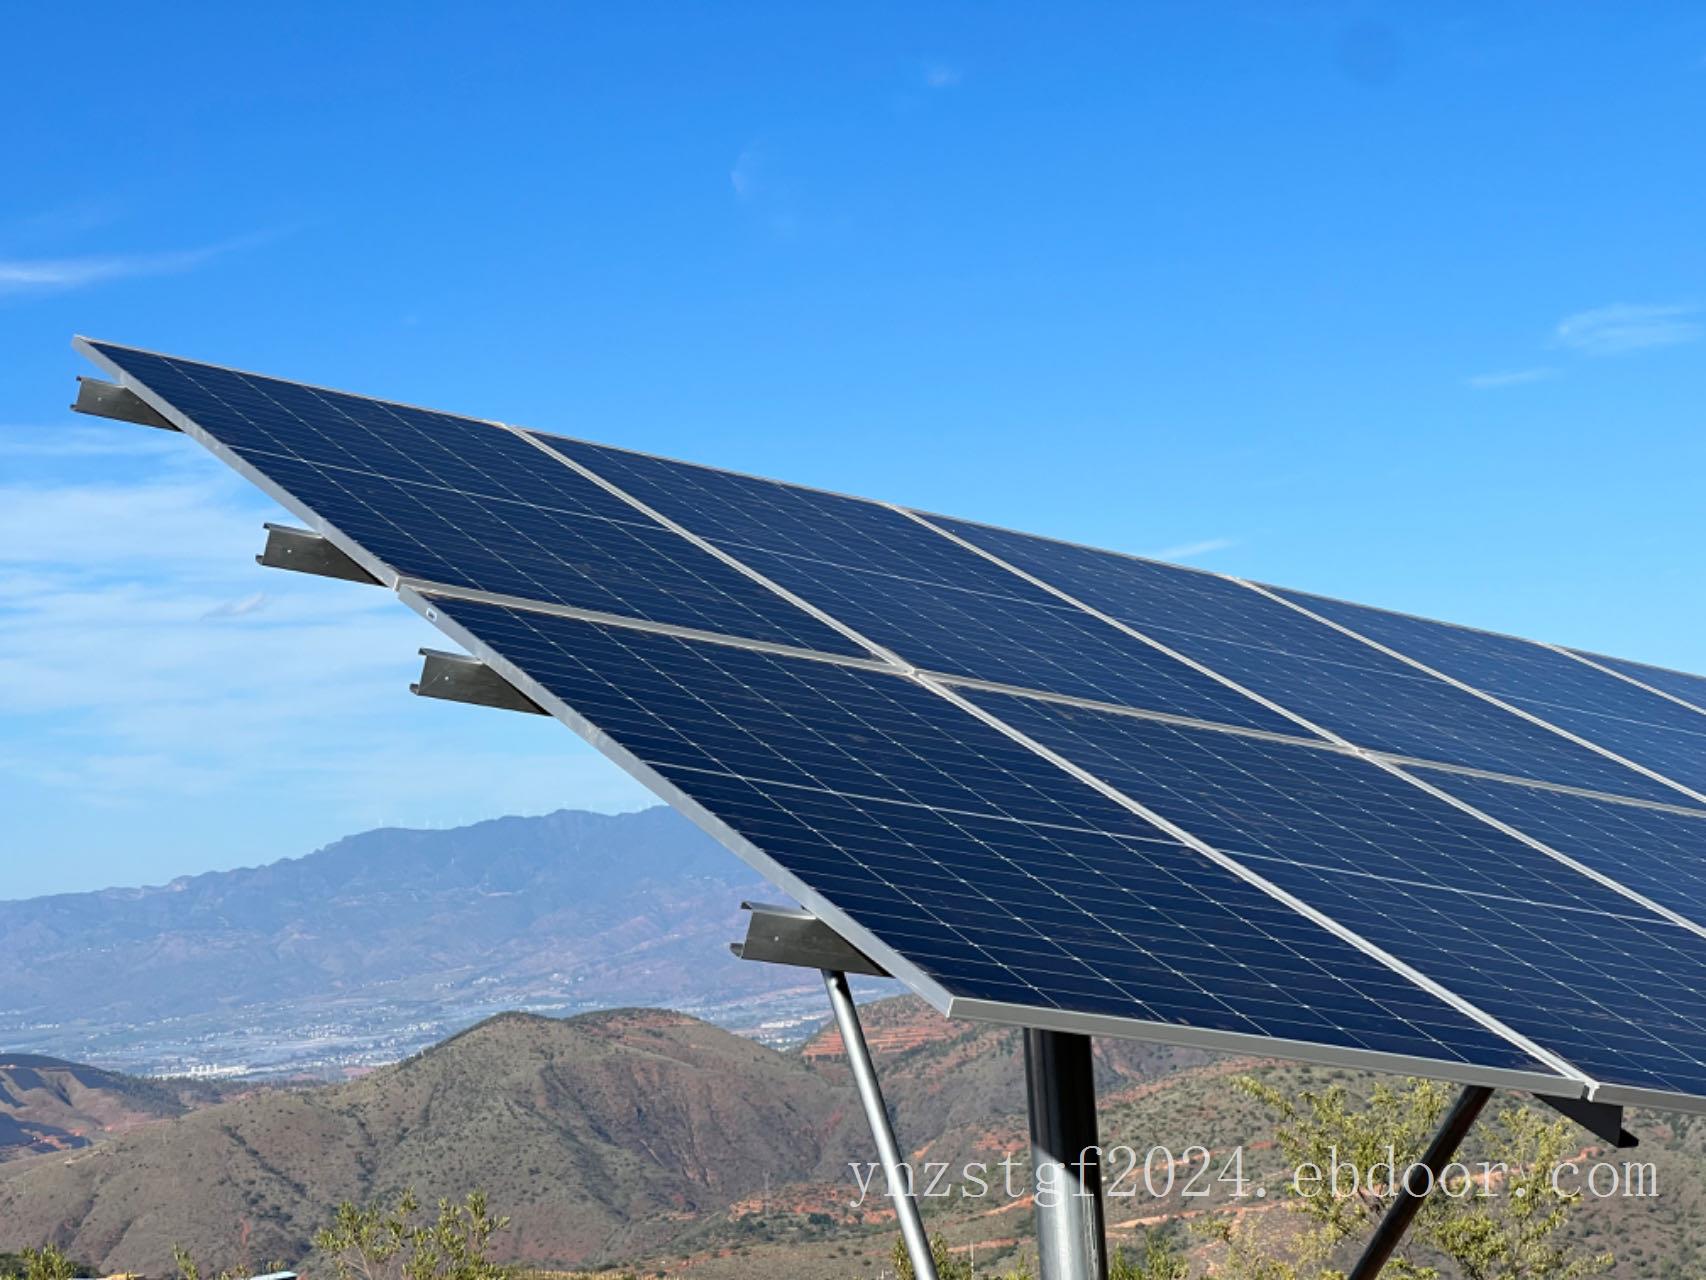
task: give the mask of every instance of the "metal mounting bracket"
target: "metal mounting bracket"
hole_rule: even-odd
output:
[[[538,715],[548,714],[508,682],[504,677],[478,659],[467,655],[423,648],[419,651],[424,660],[419,680],[410,686],[411,692],[423,696]]]
[[[177,432],[177,427],[127,388],[95,378],[79,376],[77,396],[71,407],[77,413]]]
[[[263,551],[255,559],[263,566],[379,586],[379,581],[327,539],[311,531],[290,526],[268,523],[264,527],[268,535]]]
[[[743,901],[742,908],[750,912],[747,935],[744,941],[730,944],[731,953],[742,959],[880,977],[889,976],[885,970],[810,913],[800,909]]]
[[[1618,1150],[1637,1147],[1639,1139],[1623,1127],[1624,1108],[1620,1105],[1573,1098],[1535,1094],[1536,1099],[1564,1115]]]

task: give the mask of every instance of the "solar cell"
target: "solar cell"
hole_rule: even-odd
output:
[[[1676,799],[1675,790],[1439,680],[1233,580],[1215,575],[932,515],[931,521],[1074,597],[1347,740],[1377,751],[1596,790],[1663,800]]]
[[[976,693],[974,702],[1125,794],[1602,1081],[1636,1088],[1696,1094],[1706,1091],[1706,1013],[1696,994],[1706,987],[1706,940],[1363,760],[1332,751],[1009,695]]]
[[[1296,724],[1169,656],[1099,621],[892,509],[879,504],[554,437],[540,437],[640,500],[908,662],[933,671],[1278,732],[1298,732]]]
[[[1706,715],[1706,677],[1653,666],[1646,664],[1582,651],[1581,656],[1603,667],[1609,668],[1646,686],[1681,700]]]
[[[1706,810],[1688,813],[1470,776],[1433,774],[1428,781],[1482,811],[1706,928]]]
[[[1297,592],[1279,593],[1309,609],[1452,678],[1497,697],[1567,731],[1607,749],[1699,793],[1706,793],[1706,717],[1552,648],[1524,640]]]
[[[459,600],[428,598],[432,608],[520,670],[746,840],[857,928],[874,954],[911,964],[951,998],[1002,1002],[1421,1058],[1438,1063],[1545,1071],[1521,1050],[934,693],[899,675]]]
[[[402,576],[843,654],[865,652],[833,629],[653,521],[595,483],[554,461],[518,435],[499,426],[97,343],[94,349],[117,369],[170,403],[215,441],[287,495],[304,516],[330,525]]]
[[[669,518],[730,549],[758,549],[893,577],[1042,604],[1056,603],[1047,594],[993,564],[933,535],[897,510],[884,504],[597,444],[534,432],[539,441],[581,463]]]

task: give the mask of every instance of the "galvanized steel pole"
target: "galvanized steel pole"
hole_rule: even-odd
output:
[[[1100,1175],[1100,1156],[1090,1039],[1082,1035],[1032,1029],[1025,1032],[1025,1052],[1040,1272],[1041,1280],[1106,1280],[1107,1266]]]
[[[910,1173],[902,1161],[874,1068],[844,973],[827,969],[822,972],[847,1057],[885,1173],[891,1197],[916,1280],[939,1280],[914,1195]]]

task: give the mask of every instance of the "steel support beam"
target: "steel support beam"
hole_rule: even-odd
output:
[[[1371,1280],[1378,1275],[1401,1242],[1428,1195],[1437,1184],[1441,1171],[1450,1163],[1472,1125],[1482,1112],[1494,1091],[1488,1086],[1471,1085],[1462,1090],[1419,1161],[1407,1169],[1400,1180],[1398,1194],[1380,1218],[1372,1237],[1346,1280]]]
[[[1072,1033],[1026,1029],[1025,1054],[1040,1280],[1106,1280],[1107,1266],[1100,1172],[1100,1155],[1090,1038]]]
[[[268,536],[263,551],[255,557],[259,565],[371,585],[379,585],[378,580],[327,539],[316,533],[291,526],[267,523],[263,526]]]
[[[129,389],[95,378],[79,377],[77,397],[71,406],[74,412],[176,432],[178,428]]]
[[[742,959],[848,973],[882,977],[889,976],[885,970],[810,913],[801,909],[743,901],[742,908],[750,912],[747,935],[744,941],[730,944],[731,953]]]
[[[514,687],[502,676],[477,658],[467,655],[422,648],[423,666],[419,680],[410,686],[411,692],[423,696],[538,715],[548,714]]]
[[[847,1058],[883,1166],[887,1184],[916,1280],[939,1280],[929,1243],[916,1203],[911,1172],[903,1163],[845,974],[825,968],[823,976]]]

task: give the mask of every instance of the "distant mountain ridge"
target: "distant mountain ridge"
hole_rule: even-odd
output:
[[[0,1006],[0,1044],[143,1071],[178,1070],[199,1062],[269,1065],[275,1047],[279,1066],[392,1060],[498,1009],[531,1008],[560,1013],[623,1004],[668,1005],[739,1023],[745,1001],[760,1021],[768,996],[806,986],[801,976],[732,959],[725,944],[740,934],[740,900],[766,890],[755,873],[672,810],[660,807],[618,816],[567,810],[536,818],[503,818],[450,830],[381,829],[349,837],[307,856],[252,868],[185,877],[165,885],[0,902],[0,952],[9,960]]]

